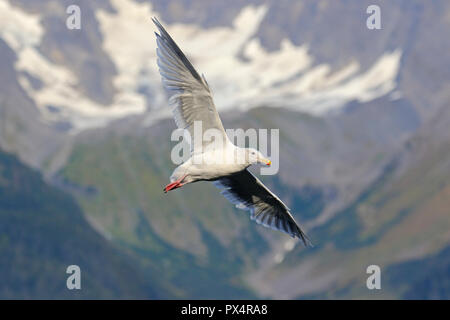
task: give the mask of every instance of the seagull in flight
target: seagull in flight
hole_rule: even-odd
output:
[[[254,164],[271,165],[271,161],[256,149],[236,147],[228,138],[214,104],[211,91],[204,75],[200,76],[193,66],[166,30],[156,18],[151,18],[160,32],[156,33],[157,49],[157,62],[164,87],[169,91],[169,103],[172,107],[174,117],[177,127],[187,130],[192,138],[190,158],[175,169],[170,178],[170,182],[164,189],[164,193],[198,181],[211,181],[221,190],[221,194],[239,208],[250,211],[251,219],[264,226],[287,233],[294,238],[300,238],[305,246],[312,244],[296,222],[287,206],[246,168]],[[217,142],[194,139],[194,129],[196,122],[201,122],[201,134],[207,130],[215,130]],[[234,161],[222,161],[226,158]]]

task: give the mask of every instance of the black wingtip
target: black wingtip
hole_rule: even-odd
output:
[[[310,239],[306,237],[304,238],[306,239],[302,239],[304,246],[307,247],[313,248],[314,246],[314,245]]]
[[[152,21],[156,26],[159,30],[161,34],[161,35],[166,34],[168,35],[167,31],[165,29],[160,22],[156,17],[152,17],[151,19]]]
[[[157,26],[161,25],[159,21],[156,16],[152,17],[151,18],[152,22]]]
[[[156,17],[152,17],[151,19],[158,29],[160,33],[160,34],[155,33],[157,37],[163,41],[170,49],[170,50],[174,52],[183,63],[190,72],[198,81],[202,82],[202,79],[193,66],[169,34]]]
[[[151,19],[152,21],[156,26],[160,32],[162,34],[166,33],[166,31],[162,25],[156,17],[152,17]],[[160,36],[162,35],[156,34]]]
[[[314,247],[314,245],[307,235],[297,226],[297,232],[294,236],[294,238],[296,237],[300,239],[305,247]]]

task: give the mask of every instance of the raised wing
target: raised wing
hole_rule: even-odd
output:
[[[207,130],[213,128],[217,130],[215,136],[219,136],[224,144],[228,139],[217,111],[215,107],[209,87],[204,77],[199,75],[187,58],[168,33],[156,18],[151,19],[159,29],[160,34],[156,33],[157,43],[157,61],[163,84],[170,94],[169,102],[172,108],[176,124],[180,128],[188,130],[195,143],[191,142],[191,151],[196,152],[199,148],[199,143],[204,147],[210,142],[202,142],[203,133]],[[202,136],[198,138],[194,137],[194,122],[200,121],[203,129],[196,132],[201,132]]]
[[[251,219],[267,227],[284,232],[294,237],[300,238],[306,246],[311,244],[310,240],[297,224],[292,216],[288,207],[274,194],[257,178],[246,169],[230,176],[222,178],[214,182],[217,187],[222,190],[221,193],[231,202],[241,209],[248,210],[251,212]]]

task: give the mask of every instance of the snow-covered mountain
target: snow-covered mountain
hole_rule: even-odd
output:
[[[396,82],[401,62],[402,50],[385,51],[370,67],[363,68],[356,59],[338,68],[333,67],[326,63],[318,63],[308,48],[308,42],[296,46],[287,38],[282,38],[279,50],[269,51],[263,47],[257,33],[268,9],[268,4],[257,6],[250,5],[242,8],[230,25],[205,29],[199,25],[186,23],[166,24],[167,28],[193,62],[197,69],[204,73],[213,90],[216,104],[220,111],[235,109],[245,110],[260,106],[283,107],[316,115],[323,115],[331,111],[338,111],[351,101],[367,102],[391,93],[393,99],[400,97]],[[115,73],[112,79],[114,90],[110,103],[101,103],[85,94],[79,84],[83,79],[79,77],[66,65],[59,64],[40,50],[46,31],[42,25],[42,16],[38,13],[29,13],[5,0],[0,0],[0,35],[15,53],[17,57],[14,67],[19,75],[19,82],[26,94],[34,101],[42,116],[44,122],[63,122],[69,124],[72,132],[107,124],[111,120],[146,113],[147,122],[151,124],[160,119],[170,116],[156,63],[156,46],[150,17],[157,16],[164,20],[150,3],[138,3],[133,0],[111,0],[113,11],[100,8],[94,10],[102,40],[101,48],[114,65]],[[83,25],[81,30],[73,30],[69,32],[83,32]],[[75,49],[78,43],[72,43]]]
[[[396,263],[401,272],[408,261],[431,255],[429,261],[442,261],[440,251],[450,243],[448,221],[450,90],[450,43],[446,34],[450,27],[448,1],[426,2],[415,0],[380,1],[382,30],[368,30],[366,9],[374,1],[252,0],[221,1],[199,0],[0,0],[0,150],[15,154],[24,163],[43,172],[46,182],[69,193],[80,207],[88,223],[108,241],[141,260],[145,269],[172,271],[156,275],[178,297],[272,297],[279,298],[320,297],[372,298],[365,285],[364,271],[367,264],[379,263],[383,270]],[[169,160],[170,132],[175,128],[156,66],[153,15],[160,19],[210,85],[226,128],[280,128],[280,172],[275,176],[262,178],[292,209],[294,216],[305,226],[317,247],[307,252],[283,235],[252,225],[245,213],[238,212],[214,189],[202,182],[177,193],[165,195],[160,191],[174,166]],[[81,31],[66,28],[67,7],[75,3],[81,8]],[[384,298],[401,297],[403,291],[385,284]],[[5,171],[0,166],[0,184],[14,178],[1,179]],[[425,277],[428,269],[419,267]]]

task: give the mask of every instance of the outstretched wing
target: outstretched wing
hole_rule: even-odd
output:
[[[246,169],[237,173],[220,179],[214,182],[217,187],[222,190],[221,193],[231,202],[241,209],[248,210],[251,212],[251,219],[267,227],[285,232],[295,238],[296,237],[300,238],[306,246],[311,244],[311,242],[295,221],[288,207],[274,194],[257,178]]]
[[[153,18],[152,20],[159,29],[160,34],[156,33],[157,45],[157,61],[163,84],[170,94],[169,102],[172,107],[176,124],[180,128],[188,130],[194,142],[191,143],[191,149],[194,153],[198,148],[197,141],[201,142],[203,148],[205,145],[200,138],[194,139],[194,121],[200,121],[202,125],[201,133],[203,138],[203,134],[206,130],[214,128],[224,144],[228,139],[217,111],[215,107],[209,87],[204,77],[200,76],[178,46],[157,19]]]

